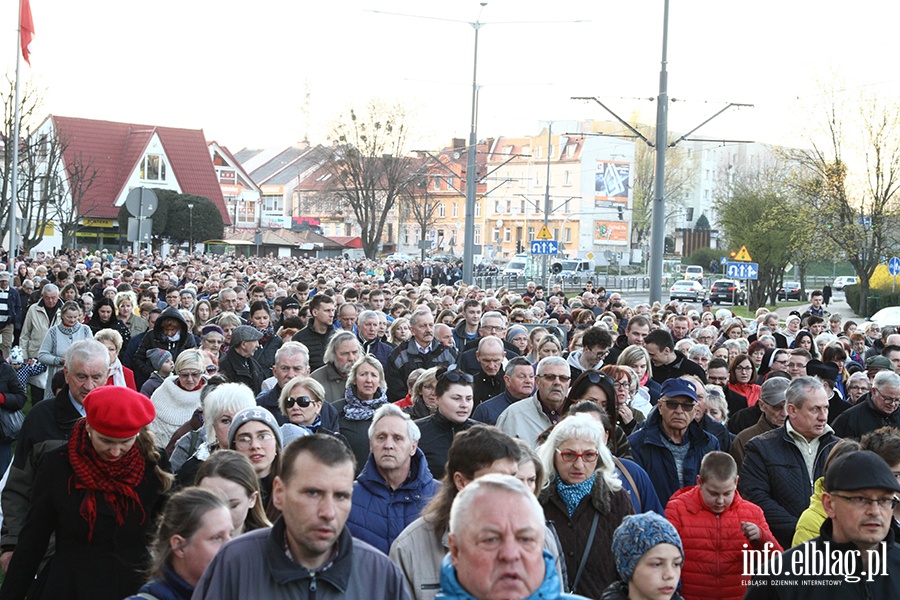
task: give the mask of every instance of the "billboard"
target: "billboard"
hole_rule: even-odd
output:
[[[595,207],[627,208],[628,204],[631,166],[629,162],[598,160],[595,175]]]
[[[594,243],[599,244],[608,244],[615,243],[624,244],[629,242],[629,232],[628,223],[624,221],[613,221],[599,220],[594,222]]]

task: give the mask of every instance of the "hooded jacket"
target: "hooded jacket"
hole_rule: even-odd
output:
[[[395,490],[390,487],[378,471],[371,452],[365,466],[354,484],[351,509],[347,522],[347,526],[355,537],[368,543],[387,554],[395,538],[411,523],[418,517],[421,511],[439,489],[440,485],[434,478],[429,470],[422,450],[417,448],[410,462],[410,472],[406,481]]]
[[[138,389],[142,388],[143,384],[155,370],[147,357],[147,351],[153,348],[158,348],[170,351],[174,362],[183,350],[197,347],[196,340],[190,333],[186,322],[177,309],[168,306],[157,319],[152,330],[145,334],[132,360],[133,368]],[[169,340],[163,331],[162,324],[165,319],[174,319],[179,322],[179,329],[178,340]]]
[[[681,578],[682,584],[681,593],[692,599],[740,600],[747,590],[746,582],[750,580],[749,576],[742,576],[743,552],[745,547],[761,551],[766,543],[774,544],[773,550],[782,550],[766,523],[762,510],[754,504],[742,498],[736,490],[730,505],[720,514],[713,513],[705,503],[699,486],[695,485],[677,491],[666,507],[665,516],[676,528],[682,540],[684,551],[684,561]],[[750,543],[742,533],[741,524],[747,521],[758,526],[761,534],[757,541]]]

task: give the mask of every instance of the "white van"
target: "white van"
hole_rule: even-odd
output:
[[[503,275],[518,277],[524,276],[528,267],[529,259],[528,254],[519,254],[514,256],[506,266],[503,271]]]
[[[689,280],[699,281],[703,279],[704,274],[704,270],[701,266],[691,265],[687,265],[684,270],[684,279]]]

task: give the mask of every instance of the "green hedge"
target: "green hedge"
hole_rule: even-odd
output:
[[[886,307],[900,305],[900,291],[894,292],[884,292],[870,289],[867,301],[867,305],[864,317],[869,318],[879,310]],[[852,310],[856,310],[859,305],[860,295],[860,289],[859,285],[848,285],[844,289],[846,300]]]

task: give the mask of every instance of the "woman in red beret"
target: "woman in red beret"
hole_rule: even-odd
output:
[[[119,386],[102,386],[86,395],[83,405],[86,416],[77,422],[68,441],[55,451],[47,451],[37,472],[32,494],[32,503],[0,592],[0,600],[24,599],[119,600],[136,592],[145,580],[144,570],[149,563],[148,540],[172,480],[157,464],[160,457],[152,435],[146,427],[156,415],[152,402],[140,393]],[[52,534],[56,535],[55,553],[34,581]]]

